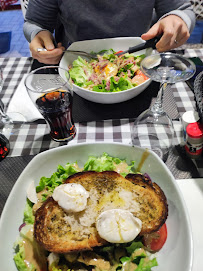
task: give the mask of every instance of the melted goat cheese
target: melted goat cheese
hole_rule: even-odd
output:
[[[55,189],[52,196],[54,200],[58,202],[59,206],[60,206],[67,212],[78,212],[82,211],[86,208],[87,204],[87,200],[89,196],[89,194],[82,185],[73,183],[69,183],[67,184],[63,184],[55,188]]]
[[[124,243],[129,242],[135,239],[135,238],[140,232],[142,227],[142,223],[140,219],[136,217],[130,212],[126,210],[120,209],[113,209],[102,212],[97,219],[96,226],[97,230],[100,236],[107,241],[113,243]]]

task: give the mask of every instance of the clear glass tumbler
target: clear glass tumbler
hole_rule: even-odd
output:
[[[31,99],[42,115],[44,117],[50,128],[50,134],[53,140],[60,142],[63,141],[69,141],[73,139],[76,134],[76,129],[72,117],[72,85],[69,74],[67,70],[56,66],[46,66],[37,69],[29,73],[25,80],[25,85],[29,95]]]

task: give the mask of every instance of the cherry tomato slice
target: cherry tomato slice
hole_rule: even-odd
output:
[[[166,224],[162,224],[164,225],[157,231],[153,233],[149,234],[145,234],[143,237],[143,243],[149,250],[154,251],[158,251],[162,248],[166,241],[167,237],[167,229]]]
[[[117,54],[123,52],[123,50],[119,50],[121,51],[118,51],[114,54]]]
[[[122,53],[124,51],[122,50],[118,51],[115,53],[115,55],[119,53]],[[121,57],[123,55],[118,56]]]
[[[138,75],[142,76],[145,80],[150,79],[140,70],[139,70],[135,73]]]

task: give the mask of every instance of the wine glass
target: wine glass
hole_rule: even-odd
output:
[[[4,105],[1,99],[0,100],[0,130],[5,136],[9,136],[9,135],[14,133],[20,130],[22,126],[26,120],[24,116],[21,114],[17,112],[6,112],[5,109]],[[0,93],[3,87],[3,71],[0,66]]]
[[[172,84],[178,82],[187,80],[194,75],[196,68],[193,62],[186,58],[182,56],[167,52],[165,53],[154,54],[145,58],[141,63],[141,69],[144,74],[150,78],[155,81],[160,82],[160,89],[157,96],[155,103],[148,109],[140,114],[135,121],[132,128],[132,145],[138,145],[145,148],[150,149],[156,153],[165,161],[166,161],[171,147],[173,143],[174,131],[172,120],[170,118],[163,108],[163,94],[168,84]]]

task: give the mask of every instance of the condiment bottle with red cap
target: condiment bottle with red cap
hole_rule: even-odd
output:
[[[193,159],[197,159],[201,157],[202,152],[203,148],[203,125],[198,122],[194,122],[196,123],[189,123],[186,129],[186,142],[185,149],[188,156]]]

